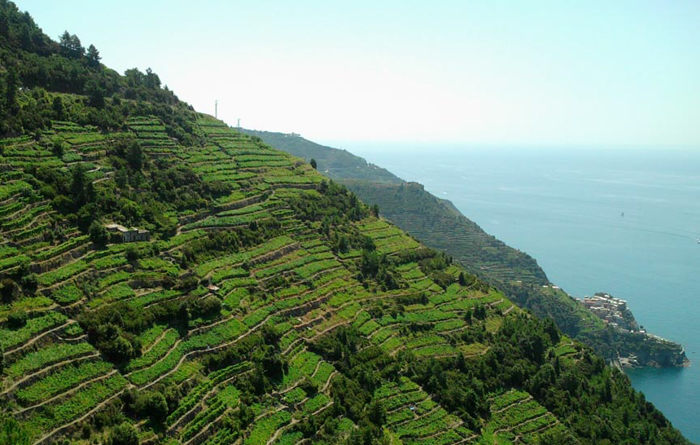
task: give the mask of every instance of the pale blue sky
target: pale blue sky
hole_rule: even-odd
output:
[[[55,39],[66,29],[80,37],[85,46],[93,42],[101,52],[105,64],[122,72],[130,67],[152,68],[170,88],[200,111],[213,113],[214,99],[219,99],[219,116],[234,126],[238,117],[244,127],[298,133],[317,141],[399,141],[540,144],[700,145],[700,1],[596,1],[351,1],[252,1],[17,0],[18,8],[29,11],[46,33]]]

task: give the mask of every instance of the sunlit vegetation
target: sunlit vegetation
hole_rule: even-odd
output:
[[[122,76],[101,66],[96,48],[85,50],[76,36],[67,33],[54,43],[10,2],[0,1],[0,56],[13,71],[0,73],[0,89],[16,94],[3,98],[0,185],[0,322],[2,430],[13,429],[28,442],[127,443],[463,443],[500,439],[529,441],[557,434],[591,444],[604,437],[612,442],[680,443],[680,436],[621,376],[588,349],[559,334],[555,326],[516,309],[502,293],[460,268],[449,256],[426,247],[380,217],[343,186],[323,178],[311,164],[275,150],[178,101],[152,71],[129,70]],[[131,243],[106,228],[111,223],[148,231],[149,239]],[[515,396],[528,402],[513,404]]]

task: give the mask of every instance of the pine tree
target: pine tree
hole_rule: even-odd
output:
[[[85,52],[85,50],[82,46],[81,42],[77,35],[73,34],[72,36],[67,30],[59,37],[59,44],[62,48],[62,52],[65,56],[75,58],[79,58],[83,56]]]
[[[91,44],[88,48],[86,58],[87,56],[88,65],[92,67],[99,67],[101,58],[99,52],[94,45]]]

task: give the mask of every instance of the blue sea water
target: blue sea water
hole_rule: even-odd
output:
[[[692,442],[700,442],[700,241],[700,149],[628,148],[616,149],[594,148],[518,148],[374,145],[349,143],[340,146],[394,173],[406,180],[420,182],[433,194],[450,200],[468,217],[501,240],[532,255],[544,269],[550,280],[574,296],[581,297],[602,291],[627,300],[639,323],[650,332],[681,343],[691,361],[691,367],[680,369],[641,369],[628,372],[635,388],[642,391]]]

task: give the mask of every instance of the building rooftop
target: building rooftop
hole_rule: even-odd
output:
[[[117,230],[123,232],[125,232],[129,230],[125,227],[119,224],[114,223],[110,223],[109,225],[108,223],[105,227],[110,230]]]

